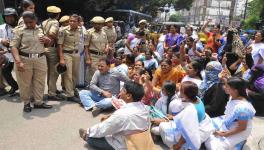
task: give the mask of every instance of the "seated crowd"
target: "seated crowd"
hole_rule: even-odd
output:
[[[257,31],[252,39],[248,39],[244,45],[241,39],[239,31],[232,28],[222,34],[219,26],[214,26],[211,32],[205,30],[208,20],[198,34],[189,26],[186,30],[186,34],[181,34],[176,26],[169,26],[161,36],[159,42],[155,45],[145,31],[137,31],[135,35],[129,34],[124,52],[117,51],[113,64],[106,58],[99,59],[98,69],[94,74],[88,90],[79,91],[80,98],[85,110],[91,110],[94,116],[107,109],[115,109],[112,115],[102,118],[100,123],[86,129],[80,129],[80,136],[90,145],[99,149],[156,149],[152,141],[160,137],[165,145],[173,149],[200,149],[202,145],[208,150],[221,149],[225,150],[242,148],[250,134],[252,129],[252,120],[255,115],[263,115],[264,102],[262,97],[264,93],[264,31]]]

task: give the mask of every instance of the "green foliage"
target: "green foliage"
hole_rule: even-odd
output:
[[[256,16],[251,16],[247,18],[244,22],[244,29],[255,29],[256,28],[256,24],[259,20],[260,19],[259,16],[258,16],[254,15]]]
[[[3,24],[4,23],[1,12],[0,14],[0,24]]]
[[[179,22],[181,17],[179,13],[174,13],[176,14],[172,14],[169,19],[169,21],[175,22]]]
[[[261,14],[262,10],[263,12],[264,6],[264,0],[254,0],[248,4],[248,13],[247,17],[244,22],[244,28],[247,29],[255,29],[256,27],[256,23],[260,20]]]

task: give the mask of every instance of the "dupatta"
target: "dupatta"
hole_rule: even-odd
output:
[[[187,107],[176,116],[174,117],[174,121],[176,124],[177,130],[185,140],[186,142],[184,146],[186,148],[190,148],[193,150],[199,150],[199,149],[201,145],[201,140],[199,128],[199,123],[196,109],[194,105],[193,104],[189,104]]]

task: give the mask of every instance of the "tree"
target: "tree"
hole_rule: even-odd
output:
[[[179,22],[181,17],[179,13],[175,13],[171,15],[169,19],[169,21],[175,22]]]
[[[234,12],[236,1],[237,0],[232,0],[231,3],[231,7],[229,15],[229,23],[231,23],[231,21],[232,21],[234,16]]]
[[[244,22],[244,28],[247,29],[254,29],[256,28],[256,24],[259,20],[260,22],[261,17],[264,17],[262,16],[261,15],[261,14],[264,8],[264,0],[255,0],[251,1],[248,5],[248,13],[246,18]]]

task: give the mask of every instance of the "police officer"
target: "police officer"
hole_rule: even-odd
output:
[[[71,17],[67,16],[64,16],[60,18],[59,22],[61,25],[61,27],[64,27],[69,25],[69,18]]]
[[[11,86],[11,88],[8,93],[9,93],[9,96],[14,96],[16,91],[18,90],[18,85],[16,81],[14,79],[12,75],[12,71],[14,66],[14,63],[13,58],[11,53],[10,42],[13,37],[12,29],[16,26],[18,18],[18,15],[15,9],[11,8],[5,8],[3,14],[3,18],[5,22],[5,24],[1,25],[0,28],[0,47],[3,51],[4,54],[7,59],[7,61],[3,67],[2,65],[2,74],[7,83]]]
[[[60,28],[61,29],[69,25],[69,22],[70,16],[66,16],[68,15],[61,17],[59,21],[60,25],[61,25]],[[62,73],[61,78],[61,84],[63,91],[65,91],[65,87],[64,84],[65,86],[64,81],[64,76]],[[64,97],[66,97],[65,95]]]
[[[44,33],[47,36],[51,39],[53,43],[51,47],[47,48],[45,54],[46,54],[48,69],[48,75],[47,79],[48,85],[48,99],[56,100],[60,100],[62,99],[58,96],[57,95],[58,91],[56,94],[57,88],[56,84],[59,74],[56,73],[54,65],[55,66],[59,61],[57,51],[56,49],[57,35],[59,28],[59,22],[56,20],[58,19],[61,12],[61,10],[59,7],[53,6],[48,6],[47,9],[48,14],[49,18],[47,20],[43,21],[42,26]]]
[[[103,27],[103,31],[106,33],[109,45],[110,44],[112,44],[108,46],[111,46],[115,43],[117,38],[117,34],[114,26],[113,25],[113,21],[114,23],[113,17],[110,17],[105,20],[106,26]]]
[[[102,30],[102,28],[105,22],[104,18],[99,16],[95,16],[91,21],[93,28],[88,29],[87,32],[88,36],[87,40],[88,44],[88,51],[91,56],[91,58],[92,64],[88,66],[88,75],[85,82],[90,83],[92,77],[97,68],[97,64],[99,59],[104,55],[107,55],[108,53],[108,42],[106,33]]]
[[[103,27],[103,31],[106,33],[108,42],[109,49],[108,56],[107,56],[109,60],[113,60],[113,55],[115,51],[115,43],[117,38],[117,34],[114,26],[113,25],[113,21],[114,23],[113,17],[110,17],[105,20],[105,25],[107,25]]]
[[[140,31],[144,31],[146,38],[146,40],[150,40],[150,31],[146,28],[147,24],[147,21],[144,19],[143,19],[139,21],[139,28],[136,28],[136,33],[138,33]]]
[[[57,48],[61,65],[66,65],[67,69],[64,75],[64,81],[67,98],[68,101],[71,101],[76,102],[81,104],[80,100],[74,95],[75,89],[76,81],[78,74],[79,67],[80,61],[80,56],[78,52],[80,40],[81,33],[81,29],[79,25],[79,16],[75,14],[71,16],[69,21],[70,25],[60,29],[59,31],[58,40],[58,48]],[[87,48],[87,42],[85,42],[84,45],[87,58],[87,63],[90,63],[90,56],[88,55]],[[85,37],[87,37],[87,35],[85,32]]]
[[[23,14],[24,11],[28,11],[35,12],[35,5],[33,1],[29,0],[22,0],[20,6],[20,8]],[[19,25],[24,25],[24,22],[23,17],[20,17],[19,21],[18,19],[18,25],[21,26]]]
[[[48,37],[44,36],[43,31],[37,24],[37,18],[34,13],[29,11],[25,11],[22,16],[25,24],[25,26],[19,26],[14,29],[14,36],[11,42],[12,52],[16,66],[16,71],[17,79],[20,91],[20,97],[24,104],[24,112],[30,112],[32,108],[31,109],[30,99],[33,94],[34,99],[34,108],[39,109],[49,109],[53,106],[48,105],[43,102],[43,98],[45,86],[45,82],[47,70],[47,64],[45,54],[44,56],[45,49],[44,45],[46,46],[52,41]]]

